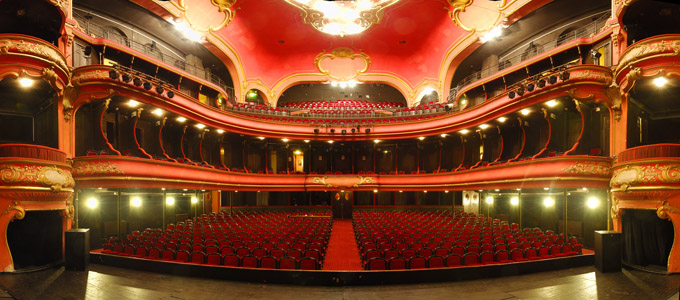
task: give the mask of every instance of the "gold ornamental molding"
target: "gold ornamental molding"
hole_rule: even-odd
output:
[[[7,208],[3,211],[1,215],[4,215],[12,213],[11,220],[16,219],[23,219],[25,216],[25,210],[23,207],[19,206],[19,204],[17,200],[13,200],[11,204],[9,204]]]
[[[74,163],[73,174],[78,176],[91,175],[97,175],[120,174],[124,174],[124,172],[119,169],[117,165],[111,162],[92,162],[78,161]]]
[[[358,187],[362,185],[374,184],[378,182],[372,177],[358,176],[354,177],[350,176],[324,176],[322,177],[316,177],[312,178],[312,183],[324,185],[325,187],[332,188],[341,188]]]
[[[663,200],[661,206],[657,208],[656,212],[658,217],[662,219],[670,219],[670,217],[669,213],[673,213],[677,214],[680,213],[680,209],[676,207],[669,205],[667,201]]]
[[[38,184],[42,186],[50,188],[52,192],[61,192],[67,189],[75,186],[75,182],[70,172],[57,168],[54,166],[40,166],[32,165],[28,166],[6,165],[0,165],[0,182],[7,184]]]
[[[609,163],[605,162],[576,162],[576,163],[566,168],[561,169],[564,172],[573,175],[588,175],[605,176],[609,176],[611,172],[611,168]]]
[[[633,66],[643,60],[662,57],[675,56],[680,55],[680,35],[665,35],[660,37],[650,39],[636,44],[626,50],[622,55],[619,63],[614,72],[615,76],[617,77],[626,69],[635,67]]]
[[[472,6],[475,0],[447,0],[448,3],[449,17],[457,26],[468,32],[487,32],[491,30],[505,14],[509,15],[513,13],[503,12],[518,0],[501,0],[497,5],[495,2],[489,1],[478,2],[476,5]],[[470,19],[466,19],[463,15],[470,7]]]
[[[0,37],[0,55],[32,55],[46,60],[50,62],[60,69],[65,74],[69,74],[69,68],[66,62],[66,60],[62,53],[52,46],[49,45],[45,42],[40,40],[27,37],[9,36],[9,37]]]
[[[680,164],[655,164],[653,165],[627,165],[622,168],[616,169],[613,174],[610,183],[611,186],[619,186],[624,190],[628,189],[628,187],[640,184],[676,184],[680,183]]]
[[[217,31],[227,26],[233,19],[235,15],[235,10],[233,7],[237,0],[210,0],[211,4],[217,8],[219,12],[225,14],[221,21],[218,21],[216,25],[198,24],[201,23],[213,21],[210,17],[205,15],[201,10],[194,10],[193,7],[188,6],[184,0],[178,0],[177,2],[173,1],[169,1],[173,6],[179,10],[179,14],[173,14],[177,17],[183,17],[183,18],[193,30],[204,32],[204,33]]]
[[[353,49],[346,47],[340,47],[332,50],[329,53],[323,52],[317,55],[314,60],[314,64],[321,73],[332,79],[348,81],[366,72],[371,67],[371,58],[363,52],[356,53]]]
[[[299,9],[303,23],[308,24],[317,30],[324,33],[330,33],[324,30],[324,27],[330,22],[322,11],[318,10],[311,6],[309,6],[294,0],[285,0],[285,2]],[[362,10],[358,12],[358,17],[354,22],[360,26],[364,31],[376,24],[380,23],[384,15],[384,9],[396,3],[401,0],[382,0],[379,4],[375,5],[370,8]]]

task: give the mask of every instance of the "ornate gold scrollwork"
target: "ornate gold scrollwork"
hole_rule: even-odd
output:
[[[70,172],[65,171],[54,166],[37,166],[33,165],[29,166],[3,165],[0,168],[0,179],[3,183],[10,184],[41,184],[39,185],[50,187],[53,192],[60,192],[65,188],[70,188],[75,186],[75,182]]]
[[[111,162],[90,162],[78,161],[74,163],[73,174],[76,175],[91,175],[114,174],[125,174],[122,170],[118,169],[117,165]]]
[[[658,217],[662,219],[670,219],[670,217],[669,213],[680,213],[680,209],[677,208],[673,206],[668,205],[667,200],[663,200],[661,206],[657,208],[656,212]]]
[[[563,172],[575,175],[590,175],[605,176],[609,176],[611,171],[610,164],[605,162],[577,162],[569,167],[561,169]]]
[[[628,165],[614,171],[610,184],[612,186],[620,186],[624,188],[642,183],[649,184],[653,183],[676,184],[680,182],[680,165],[676,164],[666,164],[664,165],[657,164],[653,165],[648,165],[636,166]]]
[[[619,199],[612,195],[611,216],[612,220],[618,220],[620,216],[620,212],[618,207]]]
[[[25,216],[25,210],[23,207],[19,206],[19,204],[17,200],[13,200],[11,204],[9,204],[7,208],[2,212],[2,215],[8,214],[14,211],[14,213],[11,218],[11,220],[16,219],[23,219]]]
[[[623,97],[623,93],[621,92],[620,88],[617,83],[613,82],[610,86],[605,89],[605,94],[608,100],[609,100],[607,104],[612,112],[614,113],[614,119],[618,121],[621,119],[621,115],[622,113],[621,109],[621,105]]]
[[[334,49],[329,53],[325,53],[323,52],[317,55],[314,60],[314,64],[321,73],[330,77],[331,78],[339,80],[348,80],[356,77],[366,72],[371,67],[371,58],[366,54],[362,52],[356,53],[353,49],[346,47],[339,47]],[[352,60],[359,59],[363,61],[364,67],[360,69],[356,69],[354,74],[348,76],[344,76],[340,74],[333,74],[332,70],[327,70],[322,66],[323,62],[329,60],[332,62],[337,59],[347,59]]]
[[[474,30],[474,28],[469,27],[463,24],[459,17],[460,13],[465,11],[466,8],[472,4],[474,0],[448,0],[449,5],[452,7],[449,11],[449,17],[453,20],[456,25],[469,32]]]
[[[343,177],[336,182],[329,182],[332,181],[337,181],[335,180],[329,180],[329,176],[325,176],[321,177],[316,177],[312,178],[312,183],[324,185],[324,186],[329,188],[348,187],[359,187],[360,185],[371,184],[375,184],[376,182],[374,178],[369,176],[363,177],[365,176],[349,177]]]
[[[71,193],[67,199],[66,202],[66,206],[65,213],[68,219],[73,220],[74,220],[75,210],[73,202],[73,193]]]
[[[51,47],[46,44],[39,43],[38,40],[20,39],[18,36],[13,38],[6,38],[0,39],[0,55],[6,55],[13,53],[21,54],[26,53],[48,60],[56,66],[62,69],[66,73],[68,74],[69,68],[63,55],[58,50]]]

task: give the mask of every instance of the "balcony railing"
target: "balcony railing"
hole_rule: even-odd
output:
[[[503,70],[521,63],[566,43],[582,38],[587,38],[599,32],[604,26],[609,18],[611,12],[607,11],[602,13],[595,21],[580,27],[573,31],[560,35],[557,39],[545,40],[539,38],[530,42],[529,45],[538,45],[529,48],[521,53],[503,57],[499,57],[499,63],[472,73],[464,78],[454,87],[450,89],[449,96],[449,100],[455,99],[457,93],[464,87],[476,81]]]
[[[93,22],[88,21],[86,18],[76,15],[75,17],[79,24],[87,34],[96,38],[101,38],[110,40],[140,52],[180,69],[209,81],[219,86],[226,91],[230,99],[234,97],[234,92],[233,87],[228,86],[220,77],[215,75],[204,69],[187,63],[185,59],[176,57],[170,54],[163,53],[155,40],[150,43],[143,43],[135,39],[133,34],[131,38],[122,35],[114,30],[104,28]]]

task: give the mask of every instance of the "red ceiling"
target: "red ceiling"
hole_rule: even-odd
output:
[[[402,1],[386,9],[382,21],[361,34],[343,37],[335,37],[318,31],[308,24],[304,24],[299,9],[281,0],[260,0],[256,1],[238,1],[234,20],[225,28],[218,32],[237,52],[243,63],[247,79],[259,78],[266,85],[271,86],[291,74],[301,72],[318,72],[313,64],[316,54],[338,47],[348,47],[365,52],[372,59],[372,66],[368,73],[388,73],[398,75],[414,86],[426,78],[437,79],[441,62],[449,46],[459,38],[464,32],[455,25],[448,16],[447,5],[444,1],[430,0],[416,0]]]

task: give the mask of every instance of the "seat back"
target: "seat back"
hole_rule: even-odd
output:
[[[366,265],[366,269],[369,270],[387,270],[387,263],[385,259],[380,257],[376,257],[371,259],[370,259]]]
[[[208,253],[206,259],[206,264],[211,265],[220,265],[222,262],[222,256],[218,253],[212,252],[214,253]]]
[[[189,262],[191,254],[188,251],[184,250],[178,250],[176,254],[175,260],[182,262]]]
[[[258,260],[256,256],[248,254],[250,255],[243,256],[241,259],[241,267],[252,268],[257,268],[258,266]]]
[[[193,252],[191,253],[190,262],[198,264],[204,264],[205,262],[205,254],[204,252],[200,252],[196,251],[198,252]]]
[[[433,255],[428,258],[428,267],[431,268],[441,268],[445,266],[445,261],[444,257],[437,255]]]
[[[414,256],[409,259],[408,264],[410,269],[422,269],[427,268],[427,259],[421,256]]]
[[[407,262],[405,258],[401,257],[394,257],[390,259],[389,258],[388,264],[389,270],[402,270],[407,268]]]
[[[511,250],[510,255],[511,253],[511,258],[514,260],[521,259],[525,258],[524,257],[522,250],[518,248],[514,248],[516,249]]]
[[[481,264],[486,264],[495,262],[495,258],[493,253],[491,252],[482,252],[481,254],[480,252],[479,259]]]
[[[506,261],[511,260],[509,254],[506,250],[500,250],[495,253],[497,263],[498,262],[502,262]]]
[[[279,259],[279,269],[296,269],[297,267],[297,263],[295,258],[291,257],[283,257]]]
[[[276,258],[272,256],[262,256],[264,257],[259,258],[259,266],[260,268],[271,269],[275,269],[278,267]]]
[[[463,260],[465,265],[475,265],[479,264],[479,257],[477,253],[472,252],[468,252],[463,256]]]
[[[446,266],[450,267],[461,266],[462,264],[462,258],[460,255],[454,254],[449,254],[446,258]]]
[[[302,270],[318,270],[319,268],[318,260],[315,259],[311,257],[303,257],[299,262],[299,268]]]

